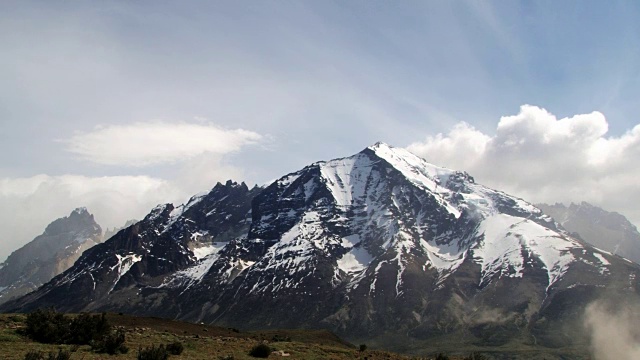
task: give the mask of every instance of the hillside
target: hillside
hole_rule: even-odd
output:
[[[126,331],[126,344],[130,349],[129,353],[112,356],[92,353],[89,346],[82,346],[76,349],[70,345],[47,345],[34,342],[18,333],[24,326],[25,315],[3,314],[0,317],[0,357],[4,360],[23,360],[25,354],[31,350],[46,351],[56,351],[60,349],[72,351],[70,360],[111,359],[136,359],[137,348],[165,344],[177,341],[183,343],[185,350],[181,355],[169,358],[196,360],[225,359],[256,359],[248,355],[250,349],[257,344],[266,343],[274,349],[285,352],[290,359],[370,359],[407,360],[413,357],[383,351],[371,350],[362,351],[327,331],[287,330],[276,330],[243,332],[233,329],[188,323],[164,319],[112,314],[108,314],[109,323]],[[461,359],[461,356],[451,356],[452,360]],[[269,358],[280,358],[274,352]]]

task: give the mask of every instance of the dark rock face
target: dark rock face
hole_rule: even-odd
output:
[[[0,269],[0,303],[5,302],[13,298],[24,295],[36,289],[56,276],[71,267],[75,261],[79,258],[83,251],[95,245],[101,241],[101,228],[95,221],[93,216],[84,208],[78,208],[67,217],[58,219],[47,226],[44,233],[10,255]]]
[[[640,233],[635,226],[622,215],[615,212],[609,212],[586,202],[579,204],[572,204],[568,206],[558,203],[553,205],[541,204],[536,205],[559,223],[568,231],[574,233],[587,242],[602,249],[629,259],[640,264]]]
[[[414,350],[431,339],[452,336],[471,344],[497,346],[514,342],[529,345],[560,346],[581,341],[578,336],[568,339],[566,324],[575,322],[584,306],[604,292],[615,292],[624,296],[637,294],[640,267],[574,239],[537,208],[519,199],[478,184],[468,174],[434,166],[403,150],[377,144],[353,156],[310,165],[297,172],[285,176],[263,189],[249,189],[243,184],[219,184],[208,194],[192,198],[186,205],[174,209],[172,205],[158,206],[142,221],[122,231],[104,243],[86,252],[74,267],[31,294],[0,309],[25,311],[49,304],[66,311],[115,310],[244,328],[287,327],[329,328],[350,339],[402,350]]]

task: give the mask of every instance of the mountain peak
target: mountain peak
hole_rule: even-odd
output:
[[[368,149],[375,150],[379,148],[393,148],[392,146],[384,142],[380,141],[379,141],[374,144],[368,147]]]
[[[395,147],[383,142],[376,142],[374,145],[370,146],[366,149],[374,152],[376,156],[388,162],[395,167],[407,168],[413,172],[419,168],[423,171],[426,171],[434,176],[447,175],[455,172],[455,171],[447,168],[435,165],[416,155],[404,148]]]
[[[42,234],[12,253],[7,259],[4,266],[0,270],[0,304],[13,297],[20,296],[32,291],[52,278],[72,266],[84,251],[101,241],[102,229],[85,207],[80,207],[73,210],[70,215],[56,219],[47,226]]]
[[[71,212],[69,216],[71,217],[74,216],[93,216],[88,210],[86,207],[78,207]]]

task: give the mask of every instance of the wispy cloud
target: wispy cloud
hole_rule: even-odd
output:
[[[91,132],[79,133],[64,141],[67,145],[67,150],[78,155],[84,159],[98,164],[123,166],[144,166],[188,160],[202,154],[209,153],[218,155],[237,151],[243,146],[254,143],[260,140],[262,136],[254,132],[240,129],[226,130],[212,124],[153,122],[139,122],[126,125],[112,125],[97,128]]]
[[[569,202],[590,201],[611,210],[621,212],[637,224],[640,224],[640,215],[636,199],[640,199],[640,169],[637,165],[637,160],[640,156],[640,124],[618,137],[607,136],[609,126],[605,117],[600,111],[559,119],[545,109],[524,104],[517,115],[502,117],[497,125],[494,135],[486,134],[465,123],[460,123],[447,133],[429,136],[423,141],[408,145],[409,150],[436,164],[467,171],[476,177],[479,182],[521,196],[530,201],[539,202]]]
[[[606,360],[610,359],[625,360],[634,360],[640,358],[640,345],[638,341],[639,332],[637,326],[639,305],[637,301],[630,303],[615,303],[603,301],[597,301],[592,303],[586,308],[584,316],[584,325],[589,335],[592,354],[596,360]]]

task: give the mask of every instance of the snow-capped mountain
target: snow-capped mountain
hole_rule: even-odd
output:
[[[249,217],[252,197],[260,188],[248,189],[245,184],[237,184],[230,181],[225,185],[217,184],[210,193],[193,196],[186,204],[175,207],[171,204],[158,205],[141,221],[119,232],[103,243],[86,251],[73,267],[18,302],[23,309],[44,306],[54,306],[61,310],[84,309],[89,310],[120,307],[129,308],[138,307],[144,309],[149,298],[139,294],[144,289],[152,289],[161,285],[164,278],[195,265],[200,258],[219,249],[221,244],[247,233],[250,221]]]
[[[102,239],[102,231],[100,227],[95,221],[93,215],[88,212],[86,208],[77,208],[68,216],[56,220],[47,226],[44,233],[11,254],[0,268],[0,304],[13,298],[27,294],[50,280],[55,276],[70,268],[81,255],[83,251],[99,243]]]
[[[625,216],[615,212],[610,212],[586,202],[578,204],[572,203],[568,206],[558,203],[553,205],[541,204],[535,205],[558,222],[569,232],[578,234],[582,239],[597,247],[629,259],[640,264],[640,232]]]
[[[408,152],[379,142],[352,156],[313,164],[279,179],[263,189],[234,183],[218,184],[210,193],[193,197],[186,205],[176,208],[171,205],[158,206],[146,218],[85,253],[75,266],[33,293],[1,309],[26,311],[41,306],[54,306],[64,311],[115,310],[246,328],[285,327],[326,327],[354,341],[362,341],[398,349],[415,349],[423,341],[449,335],[461,336],[468,342],[481,345],[500,345],[510,342],[554,346],[575,342],[575,337],[567,335],[567,327],[586,304],[603,293],[637,294],[639,266],[573,238],[539,209],[518,198],[476,183],[469,174],[435,166]]]

